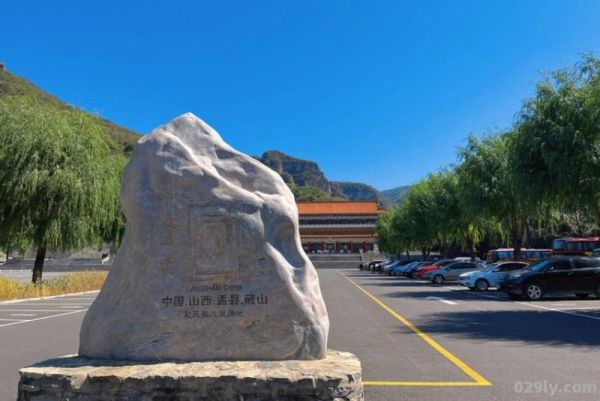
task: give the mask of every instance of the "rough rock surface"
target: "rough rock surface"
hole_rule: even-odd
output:
[[[254,159],[235,150],[224,142],[216,131],[192,114],[187,113],[160,127],[138,141],[124,175],[121,196],[122,207],[127,220],[124,239],[103,289],[87,313],[81,328],[79,355],[92,358],[145,361],[279,360],[324,358],[326,352],[329,321],[320,290],[316,271],[302,249],[298,229],[298,211],[292,194],[278,174]]]
[[[325,359],[308,361],[226,362],[201,362],[142,364],[131,362],[99,360],[91,360],[86,358],[66,357],[45,361],[20,370],[19,401],[37,401],[65,400],[76,401],[139,400],[218,401],[301,401],[315,400],[326,401],[363,401],[363,394],[360,361],[350,353],[329,351]]]

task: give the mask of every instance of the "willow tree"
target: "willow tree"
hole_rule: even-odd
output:
[[[564,209],[569,204],[587,205],[593,212],[600,225],[600,60],[590,56],[585,56],[582,62],[574,67],[555,72],[546,79],[537,84],[535,97],[526,102],[520,114],[514,137],[514,158],[524,195],[536,200],[551,202]]]
[[[394,215],[397,211],[397,208],[393,208],[386,211],[386,212],[379,216],[376,226],[377,235],[379,248],[385,252],[397,254],[403,251],[403,244],[397,233],[392,226]]]
[[[7,233],[16,232],[30,240],[37,249],[32,278],[33,283],[41,281],[44,261],[47,251],[79,249],[86,246],[99,245],[106,240],[116,240],[121,230],[122,219],[118,199],[121,172],[124,165],[124,157],[111,154],[102,129],[94,117],[73,109],[56,110],[47,108],[32,101],[27,100],[0,104],[0,229],[6,238]]]
[[[497,221],[504,236],[508,237],[511,244],[514,249],[515,259],[521,259],[521,250],[526,240],[529,221],[534,219],[543,205],[530,202],[528,197],[524,195],[522,189],[517,185],[516,174],[513,168],[511,146],[512,132],[487,135],[480,139],[473,136],[469,138],[467,146],[458,152],[462,163],[457,167],[462,181],[462,193],[472,209],[491,222]]]

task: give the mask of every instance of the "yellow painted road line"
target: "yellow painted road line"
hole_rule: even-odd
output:
[[[433,381],[427,382],[429,381],[364,381],[361,383],[365,386],[388,386],[392,387],[405,386],[410,386],[433,387],[439,386],[458,387],[473,387],[485,385],[479,383],[470,381],[450,382],[441,381],[437,382]]]
[[[424,341],[432,347],[465,373],[465,374],[473,379],[474,383],[469,385],[490,386],[492,382],[490,382],[457,357],[447,350],[401,315],[400,315],[375,296],[347,276],[339,272],[346,279],[380,306],[416,334]],[[414,383],[464,383],[462,382],[396,382],[399,383],[413,383],[412,385],[419,385]],[[368,383],[385,383],[383,382],[365,382]],[[421,384],[424,385],[433,385],[431,384]],[[384,382],[387,383],[395,383],[393,382]],[[468,384],[472,382],[464,382]]]

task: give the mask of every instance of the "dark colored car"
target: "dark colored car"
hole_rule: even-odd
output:
[[[364,262],[359,264],[358,269],[362,271],[363,270],[372,270],[376,267],[375,266],[387,261],[381,260],[376,260],[369,263]]]
[[[366,270],[373,272],[377,271],[377,270],[382,263],[387,262],[384,260],[375,260],[377,261],[373,261],[368,264]]]
[[[594,293],[600,299],[600,258],[586,257],[561,257],[542,260],[535,263],[522,270],[509,275],[500,283],[500,289],[513,298],[519,298],[523,297],[530,300],[537,300],[552,292],[572,293],[581,298],[585,298]]]

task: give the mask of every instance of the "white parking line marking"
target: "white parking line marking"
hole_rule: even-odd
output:
[[[530,306],[536,308],[567,314],[571,315],[590,319],[595,320],[600,320],[600,317],[586,315],[581,313],[571,312],[567,310],[556,309],[533,304],[526,302],[515,302],[522,305]]]
[[[37,314],[33,313],[11,313],[10,316],[15,316],[28,317],[37,316]]]
[[[454,291],[461,292],[464,294],[475,296],[484,297],[498,300],[507,301],[508,299],[502,297],[481,293],[483,292],[466,291],[462,289],[451,289],[451,291]]]
[[[34,319],[16,321],[16,322],[9,323],[0,325],[0,328],[19,324],[31,322],[48,319],[68,315],[85,311],[86,310],[78,310],[74,311],[71,311],[59,314],[42,317]]]
[[[593,311],[600,310],[600,307],[568,307],[564,308],[557,308],[555,309],[562,310],[586,310]]]
[[[0,319],[0,321],[22,321],[25,319],[2,319],[4,318]]]
[[[457,305],[457,303],[452,301],[447,300],[439,297],[431,296],[426,297],[427,300],[435,300],[451,305]]]

